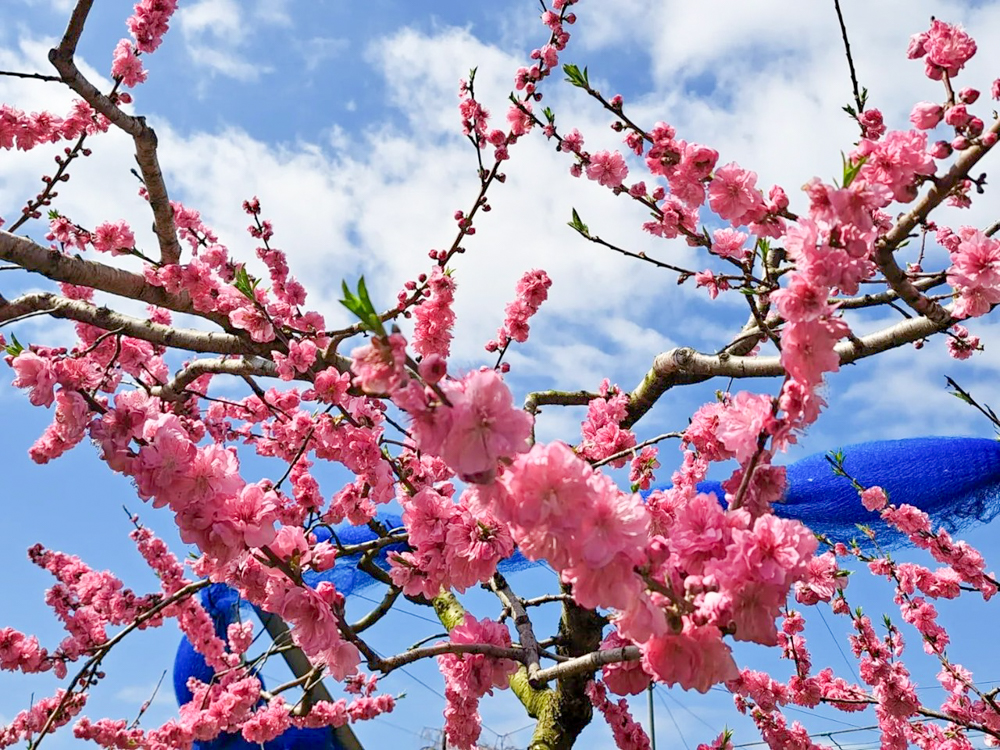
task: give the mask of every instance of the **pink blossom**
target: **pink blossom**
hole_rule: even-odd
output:
[[[918,102],[914,107],[909,118],[912,124],[917,128],[921,130],[930,130],[937,126],[943,118],[943,109],[940,105],[929,102]]]
[[[135,6],[133,15],[126,21],[140,52],[151,53],[157,49],[169,27],[168,23],[177,6],[177,0],[140,0]]]
[[[356,384],[367,393],[383,394],[392,392],[403,378],[406,355],[406,340],[400,333],[394,333],[386,337],[373,336],[367,344],[356,348],[351,352],[352,364]]]
[[[723,277],[718,277],[711,271],[706,270],[695,273],[695,279],[697,288],[706,287],[711,299],[716,299],[721,291],[727,291],[729,288],[728,280]]]
[[[12,384],[16,387],[30,389],[29,400],[33,405],[50,407],[55,399],[54,387],[56,383],[56,377],[51,360],[42,357],[29,350],[25,349],[13,360],[11,365],[17,376]]]
[[[723,219],[731,221],[734,226],[751,222],[749,216],[763,208],[763,197],[756,187],[757,176],[755,172],[743,169],[733,162],[717,169],[708,189],[710,208]]]
[[[729,228],[716,230],[713,234],[713,242],[711,251],[720,257],[731,258],[742,263],[748,258],[749,250],[743,246],[748,237],[745,233]]]
[[[617,703],[613,703],[608,699],[604,685],[599,682],[589,681],[585,687],[585,691],[593,706],[601,712],[612,731],[616,747],[620,750],[649,750],[651,746],[649,738],[639,723],[632,718],[626,699],[620,699]]]
[[[917,196],[917,177],[932,175],[937,169],[927,150],[927,135],[924,130],[909,131],[893,131],[887,134],[884,140],[879,142],[863,139],[850,157],[855,159],[867,157],[855,180],[859,185],[873,183],[883,185],[891,190],[894,198],[901,202],[910,202]]]
[[[413,311],[415,322],[413,340],[414,351],[424,357],[434,354],[446,359],[449,355],[455,315],[452,308],[454,301],[455,283],[451,275],[447,273],[439,266],[435,266],[427,282],[427,289],[430,293]]]
[[[229,313],[229,319],[233,326],[247,331],[253,341],[260,343],[271,341],[275,338],[274,328],[272,323],[262,311],[252,304],[242,303]]]
[[[914,51],[919,53],[914,57],[925,57],[926,75],[935,80],[940,80],[945,73],[950,77],[956,76],[977,50],[976,42],[959,26],[949,24],[936,19],[932,21],[930,30],[921,36],[919,47]]]
[[[594,461],[599,461],[632,448],[637,443],[634,434],[629,430],[620,428],[619,424],[626,418],[629,401],[629,395],[616,386],[613,389],[606,378],[601,385],[601,397],[593,399],[588,404],[587,419],[582,423],[581,432],[583,440],[578,448],[579,455]],[[623,456],[611,464],[619,468],[625,464],[627,457]]]
[[[592,155],[590,161],[586,167],[586,172],[589,179],[598,181],[600,185],[615,188],[620,187],[628,175],[628,168],[621,154],[617,152],[601,151]]]
[[[884,123],[882,113],[877,109],[868,109],[858,115],[858,122],[862,130],[863,137],[875,140],[881,137],[886,131],[886,127]]]
[[[122,38],[117,45],[113,53],[113,61],[111,71],[112,77],[121,79],[123,85],[130,88],[146,81],[147,74],[130,40]]]
[[[741,463],[745,463],[758,450],[758,441],[760,434],[770,427],[773,418],[772,413],[773,409],[771,397],[764,394],[754,394],[742,391],[726,402],[726,408],[720,413],[716,435],[719,440],[732,455]]]
[[[947,346],[950,356],[955,359],[962,360],[968,359],[977,351],[982,349],[981,342],[979,337],[970,335],[969,331],[962,325],[957,324],[952,327],[952,335],[947,338]]]
[[[839,368],[839,356],[833,348],[837,341],[849,332],[847,325],[840,320],[804,321],[785,328],[782,334],[782,344],[781,363],[792,377],[805,383],[816,385],[822,382],[824,372],[836,372]]]
[[[528,321],[538,310],[548,296],[548,290],[553,283],[544,270],[535,269],[525,273],[518,281],[516,287],[516,299],[506,306],[504,323],[498,330],[496,339],[486,345],[487,351],[495,351],[507,346],[511,340],[523,343],[528,340],[529,330]]]
[[[865,489],[861,494],[862,503],[866,509],[873,512],[882,510],[888,504],[888,499],[884,490],[880,487],[875,486]]]
[[[795,600],[806,605],[816,604],[820,601],[829,602],[838,590],[845,588],[847,584],[847,579],[846,575],[841,574],[837,566],[835,554],[828,552],[822,555],[815,556],[809,561],[807,578],[795,584]]]
[[[448,410],[450,426],[441,446],[440,456],[464,481],[490,482],[495,475],[498,459],[512,457],[527,450],[533,421],[530,415],[514,406],[511,392],[494,370],[472,372],[461,380],[447,383],[444,389],[451,405]]]
[[[84,398],[78,392],[60,388],[56,395],[56,407],[52,422],[42,435],[29,449],[29,455],[35,463],[43,464],[60,456],[76,445],[84,438],[90,417],[90,407]]]
[[[274,492],[263,488],[259,483],[244,485],[238,496],[228,498],[223,510],[223,517],[231,524],[232,544],[248,547],[261,547],[269,544],[274,540],[276,533],[274,526],[277,517],[278,499]]]
[[[721,632],[713,626],[697,627],[686,620],[683,630],[680,634],[670,634],[654,637],[642,645],[642,659],[643,669],[668,686],[678,685],[686,690],[693,689],[705,694],[714,684],[735,679],[739,673],[728,646],[723,642]]]
[[[613,692],[619,695],[638,695],[648,688],[651,680],[649,675],[644,672],[640,661],[620,661],[607,664],[602,667],[602,677],[608,688]],[[601,650],[609,650],[634,645],[631,641],[620,636],[617,631],[611,630],[601,643]]]

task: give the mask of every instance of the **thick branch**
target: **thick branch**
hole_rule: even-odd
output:
[[[277,369],[273,362],[258,357],[233,359],[199,359],[187,364],[166,384],[151,389],[151,394],[165,400],[175,401],[183,398],[183,392],[188,385],[203,375],[211,373],[235,375],[239,376],[278,377]]]
[[[131,317],[104,307],[98,307],[82,300],[73,300],[49,293],[35,293],[21,296],[10,302],[0,296],[0,323],[11,321],[35,313],[42,313],[55,318],[68,319],[92,325],[108,331],[118,331],[127,336],[147,341],[157,345],[203,353],[235,354],[252,353],[261,347],[231,334],[178,328]]]
[[[534,684],[537,680],[537,675],[540,670],[539,659],[539,645],[533,630],[532,624],[521,599],[515,594],[503,576],[498,571],[490,582],[491,587],[512,615],[519,637],[520,646],[524,649],[525,661],[529,683]]]
[[[216,313],[207,313],[196,310],[187,294],[172,295],[162,288],[151,285],[140,275],[94,261],[68,255],[39,245],[31,240],[0,230],[0,259],[17,265],[30,272],[37,273],[51,280],[88,287],[111,294],[139,301],[181,313],[195,315],[211,321],[228,330],[233,330],[226,316]]]
[[[991,148],[980,143],[972,146],[962,153],[945,175],[933,181],[928,191],[907,214],[900,218],[888,233],[876,243],[874,259],[891,287],[907,305],[916,312],[932,320],[944,329],[952,320],[949,312],[936,302],[925,297],[906,275],[896,262],[893,253],[918,225],[924,222],[931,211],[944,201],[956,186],[967,177],[970,171],[986,154]],[[1000,135],[1000,118],[987,132]]]
[[[118,127],[133,137],[136,148],[136,157],[148,195],[149,202],[154,216],[154,227],[160,246],[161,260],[165,265],[179,262],[181,250],[176,231],[173,214],[156,151],[158,140],[153,129],[147,125],[144,117],[133,117],[122,111],[112,99],[101,92],[79,71],[74,61],[75,50],[93,0],[80,0],[74,10],[66,31],[59,46],[49,51],[49,60],[59,73],[63,81],[97,111]]]
[[[629,415],[621,426],[630,427],[649,410],[662,394],[675,386],[699,383],[714,377],[745,378],[784,376],[785,372],[778,356],[756,357],[702,354],[690,348],[680,347],[658,355],[643,380],[631,393]],[[952,321],[950,315],[942,324],[924,317],[907,319],[884,329],[852,341],[842,341],[835,348],[843,365],[928,337],[947,328]]]
[[[638,646],[626,646],[613,649],[595,651],[580,657],[568,660],[554,666],[540,670],[536,676],[535,684],[543,685],[549,681],[583,673],[591,674],[603,666],[607,664],[638,660],[642,655]]]

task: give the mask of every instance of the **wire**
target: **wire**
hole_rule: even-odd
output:
[[[833,632],[825,616],[822,608],[817,608],[817,610],[823,623],[848,667],[853,675],[854,675],[855,681],[860,683],[860,678],[856,670],[853,662],[849,660],[841,646],[840,639],[837,638]]]
[[[656,685],[657,688],[661,688],[667,696],[676,703],[679,707],[705,726],[711,731],[716,731],[717,727],[712,725],[696,713],[690,709],[675,697],[670,690],[661,685]]]
[[[690,750],[690,748],[679,726],[679,725],[661,693],[656,693],[660,698],[661,702],[673,724],[686,750]]]

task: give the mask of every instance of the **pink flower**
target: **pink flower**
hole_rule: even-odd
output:
[[[868,510],[873,512],[879,511],[886,507],[888,500],[886,494],[882,488],[877,486],[865,489],[861,494],[862,505]]]
[[[785,327],[781,338],[783,346],[781,357],[782,364],[792,377],[805,383],[816,385],[821,383],[825,372],[836,372],[839,368],[839,356],[834,347],[837,341],[849,332],[847,325],[839,320],[805,321]]]
[[[949,125],[958,129],[965,127],[969,122],[971,118],[964,104],[959,104],[948,108],[944,116],[944,121]]]
[[[915,127],[921,130],[930,130],[937,126],[943,118],[943,109],[940,105],[929,102],[920,102],[914,106],[910,116],[910,121]]]
[[[157,49],[169,27],[168,21],[176,9],[177,0],[141,0],[135,5],[134,14],[126,21],[140,52],[151,53]]]
[[[734,679],[740,674],[728,646],[723,642],[721,632],[713,626],[697,627],[686,620],[682,633],[654,637],[642,645],[642,663],[644,670],[653,675],[659,681],[671,686],[676,684],[685,689],[694,689],[704,694],[715,684]]]
[[[437,353],[433,353],[426,356],[420,361],[418,370],[421,378],[428,384],[435,384],[441,381],[447,373],[447,363],[443,356]]]
[[[621,154],[617,152],[601,151],[592,155],[590,162],[585,169],[589,179],[598,181],[600,185],[615,188],[621,186],[628,174],[628,168]]]
[[[977,50],[976,42],[965,33],[960,26],[948,24],[935,18],[930,29],[923,37],[921,46],[923,54],[917,56],[925,56],[926,75],[935,80],[940,80],[945,72],[950,77],[956,76]]]
[[[745,233],[729,228],[716,230],[713,234],[713,242],[711,251],[720,257],[731,258],[743,263],[749,255],[749,250],[743,246],[748,237]]]
[[[858,118],[858,122],[862,129],[863,137],[876,140],[886,132],[886,127],[884,123],[882,113],[877,109],[869,109],[861,113]]]
[[[313,390],[320,401],[324,403],[340,404],[349,389],[351,380],[350,373],[341,373],[334,367],[329,367],[316,374],[313,386]]]
[[[706,287],[711,299],[716,299],[721,291],[725,291],[729,289],[729,285],[728,280],[723,277],[717,277],[711,270],[705,270],[696,273],[694,277],[695,279],[697,288]]]
[[[510,340],[523,343],[527,341],[529,333],[528,321],[538,310],[548,296],[548,290],[553,283],[544,270],[535,269],[525,273],[516,284],[516,299],[505,307],[506,316],[503,325],[498,329],[497,338],[486,345],[486,351],[496,351],[508,345]]]
[[[56,395],[56,406],[53,421],[38,440],[29,448],[29,454],[34,462],[41,464],[58,457],[79,443],[85,435],[90,416],[90,407],[83,397],[76,391],[60,388]]]
[[[917,177],[934,174],[936,167],[933,160],[927,152],[927,134],[923,130],[909,131],[892,131],[879,143],[864,138],[851,155],[852,159],[867,157],[852,186],[873,183],[883,185],[891,190],[894,198],[902,203],[912,201],[916,196]]]
[[[122,38],[117,45],[113,53],[113,61],[111,71],[112,77],[121,79],[123,85],[130,88],[146,81],[147,74],[130,40]]]
[[[14,387],[30,389],[29,400],[33,405],[50,407],[55,397],[54,388],[56,381],[55,371],[51,361],[25,349],[13,360],[11,365],[17,376],[13,383]]]
[[[957,324],[952,327],[953,335],[947,339],[947,345],[950,356],[961,361],[969,358],[977,351],[982,350],[980,338],[977,336],[971,336],[968,330],[963,326]]]
[[[626,418],[629,399],[629,395],[616,386],[612,388],[610,383],[606,378],[601,384],[601,396],[589,401],[587,418],[580,427],[583,440],[577,450],[580,456],[597,461],[632,448],[636,443],[635,435],[629,430],[620,428],[619,424]],[[618,468],[624,466],[628,456],[623,456],[611,464]]]
[[[829,289],[816,283],[808,274],[800,273],[792,275],[788,286],[778,289],[771,293],[771,299],[782,316],[785,320],[792,322],[813,321],[832,314],[835,309],[828,304]]]
[[[773,422],[771,397],[764,394],[753,394],[741,391],[727,403],[725,408],[720,415],[716,435],[725,448],[741,463],[745,463],[757,450],[757,445],[760,434]]]
[[[734,226],[747,223],[751,220],[749,216],[763,208],[763,197],[756,187],[757,176],[755,172],[743,169],[733,162],[717,170],[708,188],[710,208],[723,219],[731,221]]]
[[[273,324],[261,310],[249,303],[242,303],[229,313],[229,319],[233,326],[247,331],[254,342],[262,343],[274,340],[275,336]]]
[[[806,579],[795,584],[795,600],[806,605],[816,604],[820,601],[829,602],[838,590],[845,588],[848,580],[846,575],[838,575],[838,568],[835,555],[831,551],[822,555],[813,557],[809,562],[808,575]]]
[[[270,544],[276,536],[274,525],[277,519],[278,499],[273,491],[265,490],[257,483],[245,485],[239,495],[230,498],[225,504],[223,515],[231,525],[233,538],[232,543],[241,547],[260,547]]]
[[[529,414],[513,406],[513,397],[499,375],[493,370],[472,372],[461,381],[447,383],[444,389],[450,403],[450,427],[441,447],[440,456],[465,482],[490,483],[496,474],[497,461],[527,451],[533,420]]]
[[[355,375],[355,383],[366,393],[383,394],[392,392],[403,378],[406,355],[406,341],[402,334],[394,333],[385,338],[373,336],[367,344],[356,348],[351,352],[352,368]]]
[[[440,266],[435,266],[427,282],[427,291],[431,293],[412,311],[415,321],[413,339],[414,350],[423,357],[435,355],[445,358],[449,357],[452,333],[455,317],[452,307],[454,303],[455,282],[450,274],[445,273]]]

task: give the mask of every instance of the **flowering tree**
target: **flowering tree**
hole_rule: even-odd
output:
[[[394,698],[377,690],[376,677],[422,659],[436,659],[445,681],[447,735],[455,748],[475,747],[480,731],[478,702],[493,690],[510,688],[536,723],[531,749],[570,748],[597,708],[623,748],[646,748],[650,740],[612,693],[634,696],[654,682],[700,691],[724,683],[772,748],[815,747],[802,726],[785,720],[781,706],[828,704],[848,712],[874,705],[885,747],[970,747],[969,730],[1000,740],[1000,709],[946,653],[948,638],[929,599],[998,591],[979,554],[877,487],[857,487],[864,505],[945,566],[935,571],[841,543],[824,550],[807,526],[771,513],[785,490],[784,469],[771,462],[821,416],[823,379],[848,364],[943,333],[953,356],[963,360],[982,347],[961,321],[987,314],[1000,300],[1000,244],[994,227],[943,226],[930,218],[939,205],[968,206],[986,182],[972,171],[997,143],[1000,119],[985,114],[978,89],[953,84],[977,48],[968,33],[939,19],[913,37],[906,54],[942,85],[939,101],[916,103],[906,129],[890,130],[857,82],[848,45],[854,100],[846,109],[859,128],[836,185],[813,177],[794,201],[782,187],[758,188],[756,174],[665,123],[637,123],[621,97],[601,94],[586,69],[562,61],[577,17],[574,0],[555,0],[541,13],[543,42],[517,72],[506,118],[499,127],[477,95],[474,70],[460,86],[458,126],[470,140],[479,190],[455,217],[455,236],[386,308],[370,298],[364,279],[343,285],[343,302],[358,322],[332,330],[291,271],[258,199],[243,200],[260,266],[228,250],[194,208],[171,199],[153,129],[129,107],[176,8],[176,0],[141,0],[111,58],[112,88],[102,92],[77,64],[76,53],[93,1],[77,0],[50,59],[56,73],[4,71],[67,86],[78,98],[69,113],[24,113],[13,104],[0,107],[0,149],[62,149],[39,191],[0,230],[0,260],[53,283],[0,301],[7,362],[32,405],[55,409],[52,423],[29,451],[39,465],[54,460],[89,437],[110,469],[132,479],[139,497],[172,518],[198,558],[187,567],[137,519],[132,537],[162,590],[141,596],[73,556],[35,546],[29,557],[58,580],[46,597],[69,635],[54,648],[12,628],[0,629],[0,668],[67,678],[64,688],[25,709],[0,731],[0,748],[28,739],[31,748],[71,721],[75,735],[107,747],[186,748],[230,732],[263,744],[294,728],[339,727],[393,710]],[[691,280],[714,298],[726,292],[745,298],[746,322],[717,354],[678,347],[657,356],[631,392],[605,380],[595,392],[532,391],[520,409],[504,380],[511,348],[528,340],[529,322],[546,300],[553,280],[542,270],[526,269],[482,367],[463,370],[450,365],[457,269],[523,138],[545,138],[563,154],[569,171],[637,207],[647,234],[695,247],[706,271],[632,252],[599,235],[573,210],[570,225],[584,240]],[[123,638],[173,618],[215,674],[209,681],[192,680],[178,719],[150,729],[81,714],[107,654]],[[115,216],[89,228],[58,212],[58,188],[110,130],[130,135],[154,231],[149,246]],[[893,582],[904,619],[917,629],[950,697],[940,708],[923,705],[900,658],[903,640],[894,625],[880,637],[867,616],[850,608],[837,558],[855,554]],[[228,585],[292,637],[282,648],[297,678],[272,690],[262,689],[248,622],[219,632],[195,595],[210,582]],[[824,603],[851,621],[863,685],[812,668],[791,594],[805,607]],[[772,377],[775,393],[727,392],[696,410],[679,433],[640,440],[636,427],[663,394],[681,385]],[[364,632],[402,598],[431,607],[449,632],[448,640],[385,656]],[[560,74],[606,112],[625,148],[590,152],[569,117],[539,104]],[[385,600],[360,622],[346,619],[344,593],[328,580],[311,587],[306,579],[360,553],[362,569],[385,584]],[[540,598],[523,599],[496,568],[516,552],[531,561],[546,561],[559,575],[559,590]],[[733,640],[777,647],[796,672],[787,683],[736,665]],[[580,436],[536,443],[534,422],[543,406],[587,406]],[[21,342],[14,324],[41,315],[73,322],[76,342]],[[481,583],[494,593],[504,610],[499,622],[467,612],[458,595]],[[657,443],[679,437],[683,451],[668,488],[648,491],[661,464]],[[852,333],[852,316],[873,309],[899,309],[904,317],[864,336]],[[722,498],[698,492],[712,463],[736,462]],[[343,486],[322,488],[316,474],[323,462],[340,463],[354,478]],[[351,545],[321,530],[346,523],[371,529],[372,540]],[[251,452],[281,463],[282,471],[260,479],[240,466]],[[561,606],[558,633],[536,633],[536,607]],[[379,509],[402,507],[402,529],[382,524]],[[628,465],[631,489],[624,492],[605,471]],[[322,679],[342,682],[349,697],[334,701]],[[897,257],[907,242],[922,249],[905,268]],[[923,250],[936,242],[947,256],[939,265]],[[705,747],[731,747],[726,731]],[[391,545],[387,571],[376,560]]]

